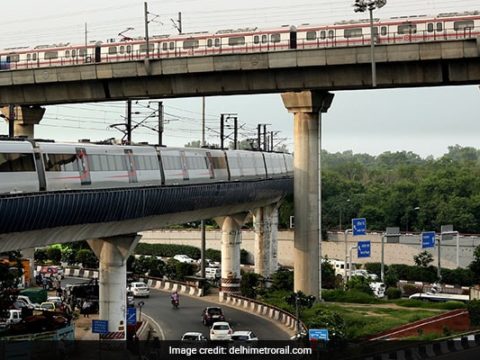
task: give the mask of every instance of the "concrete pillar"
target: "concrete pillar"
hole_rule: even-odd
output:
[[[14,112],[13,116],[14,122],[14,137],[23,136],[29,138],[34,138],[34,125],[39,124],[44,114],[46,109],[39,106],[16,106]],[[1,107],[0,111],[3,115],[8,123],[8,119],[12,118],[10,115],[9,106]]]
[[[99,319],[104,320],[108,320],[108,329],[109,333],[106,338],[118,340],[126,340],[126,268],[127,259],[136,246],[142,236],[135,234],[124,235],[108,238],[89,240],[87,242],[100,261],[99,272]]]
[[[214,219],[221,228],[222,233],[221,240],[221,280],[219,298],[223,300],[223,295],[227,293],[240,293],[240,282],[241,278],[240,267],[241,227],[246,219],[247,215],[242,213],[229,216],[221,217]]]
[[[282,94],[282,99],[288,111],[294,113],[294,198],[295,218],[294,247],[294,290],[303,292],[309,295],[319,296],[320,243],[321,225],[319,220],[321,213],[319,209],[320,190],[319,145],[321,134],[321,130],[319,113],[327,111],[333,99],[333,94],[325,92],[302,91],[304,92],[290,92]]]
[[[270,266],[269,261],[270,260],[269,255],[270,231],[268,217],[268,212],[266,208],[262,207],[254,210],[254,226],[255,230],[254,253],[254,258],[255,264],[254,271],[264,277],[267,277]]]
[[[271,236],[270,243],[270,262],[269,277],[278,270],[278,209],[281,203],[279,203],[272,206],[271,217],[270,232]]]
[[[28,248],[26,249],[22,249],[21,251],[23,259],[24,258],[29,259],[29,269],[24,269],[24,271],[29,271],[30,276],[29,277],[29,283],[24,285],[27,287],[33,286],[35,285],[34,270],[35,270],[34,259],[35,248]]]

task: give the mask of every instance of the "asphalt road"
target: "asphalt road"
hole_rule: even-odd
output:
[[[195,298],[180,294],[180,305],[178,309],[174,309],[170,302],[170,293],[152,289],[149,298],[135,298],[135,304],[142,300],[145,304],[142,309],[142,313],[145,313],[157,322],[162,330],[164,338],[163,340],[179,340],[184,333],[188,331],[197,331],[202,333],[209,339],[209,328],[203,325],[201,319],[202,310],[207,306],[219,306],[223,309],[226,319],[230,324],[234,331],[239,330],[250,330],[254,332],[260,340],[289,340],[289,334],[277,325],[266,319],[248,312],[241,311],[230,307],[206,301],[200,298]],[[73,278],[65,278],[62,282],[62,286],[69,284],[75,284],[89,281],[85,279]]]

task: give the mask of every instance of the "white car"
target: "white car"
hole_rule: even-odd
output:
[[[47,298],[47,302],[51,302],[55,304],[56,308],[57,307],[62,303],[62,301],[61,297],[57,296],[50,296],[48,297]]]
[[[228,322],[214,322],[210,330],[210,340],[213,341],[221,340],[226,341],[230,341],[233,333],[233,331]]]
[[[182,336],[181,341],[193,342],[198,341],[205,341],[207,340],[205,336],[202,333],[198,332],[187,332]]]
[[[195,263],[196,261],[188,256],[183,254],[178,254],[180,255],[176,255],[172,258],[182,263]]]
[[[148,286],[143,282],[132,282],[129,287],[128,290],[132,292],[134,297],[149,297],[150,293],[150,290]]]
[[[253,341],[258,341],[258,337],[251,331],[236,331],[232,334],[231,339],[231,340],[236,341],[244,341],[248,342]]]
[[[353,270],[351,274],[351,276],[359,276],[363,277],[367,279],[370,279],[374,281],[378,280],[378,276],[377,275],[373,273],[369,273],[368,271],[363,269],[358,269],[360,270]]]

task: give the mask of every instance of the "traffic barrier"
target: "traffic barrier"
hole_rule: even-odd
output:
[[[249,309],[253,312],[264,317],[271,319],[278,322],[288,328],[292,330],[296,329],[297,323],[297,318],[293,314],[269,304],[237,295],[233,294],[224,294],[220,299],[220,301],[233,306],[245,309]],[[300,320],[300,329],[302,332],[307,330],[306,326]]]
[[[151,288],[167,291],[176,291],[187,294],[193,296],[200,297],[204,296],[204,292],[202,288],[199,288],[190,284],[185,283],[172,280],[167,280],[151,277],[141,277],[139,280],[144,282]],[[69,276],[89,278],[98,278],[98,270],[94,269],[65,268],[64,271],[65,276]]]

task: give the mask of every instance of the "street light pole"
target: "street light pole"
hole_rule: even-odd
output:
[[[351,276],[352,272],[352,250],[359,248],[357,247],[359,246],[355,245],[350,248],[349,257],[350,255],[349,260],[349,275],[348,280]]]
[[[370,43],[371,61],[372,83],[372,87],[376,87],[376,67],[374,49],[375,41],[377,34],[374,34],[373,17],[373,9],[379,9],[386,4],[386,0],[355,0],[354,7],[354,12],[364,12],[368,9],[370,17]]]
[[[147,2],[144,2],[144,8],[145,26],[145,30],[146,48],[146,59],[149,59],[149,52],[150,48],[149,47],[149,42],[148,23],[148,6]]]
[[[345,251],[344,256],[345,254],[344,269],[344,283],[346,286],[347,279],[348,273],[347,275],[347,270],[348,252],[347,237],[349,232],[353,232],[353,230],[351,229],[346,229],[344,233],[344,243]]]

